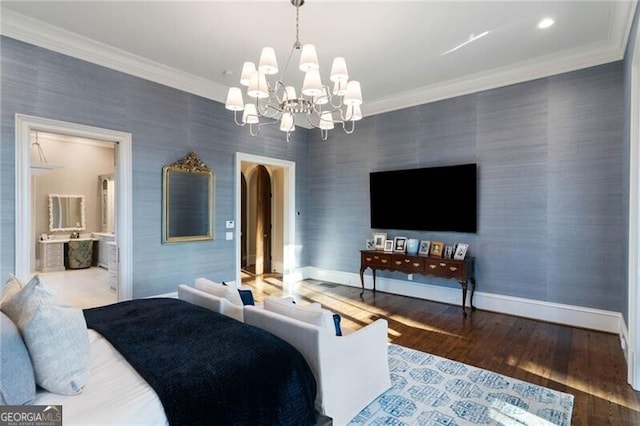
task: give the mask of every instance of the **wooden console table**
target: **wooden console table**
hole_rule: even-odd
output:
[[[441,278],[456,279],[462,288],[462,309],[464,317],[468,315],[465,308],[468,284],[471,284],[470,304],[471,310],[475,310],[473,303],[473,295],[475,290],[474,257],[467,257],[463,260],[448,259],[424,256],[416,256],[397,253],[388,253],[380,251],[362,250],[361,255],[360,277],[362,288],[361,297],[364,292],[364,271],[368,268],[372,269],[374,295],[376,288],[376,270],[380,269],[385,270],[401,272],[408,274],[416,274],[436,276]]]

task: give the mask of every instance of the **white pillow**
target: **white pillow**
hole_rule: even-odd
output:
[[[81,309],[67,306],[60,302],[52,291],[46,287],[39,277],[35,276],[22,290],[2,305],[2,311],[16,324],[22,335],[32,361],[37,384],[49,392],[65,395],[73,395],[81,392],[87,382],[89,371],[89,343],[86,323]]]
[[[7,301],[21,290],[23,286],[22,282],[13,275],[11,273],[9,278],[4,284],[0,292],[0,308],[2,307],[3,303]]]
[[[234,304],[239,306],[243,306],[243,303],[237,288],[235,286],[231,286],[219,283],[209,280],[205,278],[199,278],[195,280],[195,287],[200,290],[209,293],[218,297],[227,299]]]
[[[320,303],[313,303],[306,305],[302,305],[296,304],[292,298],[282,298],[270,296],[264,299],[264,309],[273,312],[303,321],[323,328],[334,334],[336,330],[333,318],[333,313],[330,311],[321,307]]]

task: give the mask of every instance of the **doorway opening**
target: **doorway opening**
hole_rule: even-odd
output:
[[[110,250],[117,235],[114,224],[115,192],[116,143],[32,130],[31,135],[32,149],[36,145],[41,162],[32,165],[31,190],[31,256],[30,267],[31,275],[39,274],[48,286],[54,290],[63,301],[77,307],[85,308],[109,304],[117,302],[117,259],[110,258],[114,253]],[[60,201],[81,200],[80,209],[58,209]],[[32,162],[37,160],[36,152],[31,152]],[[71,234],[77,234],[77,239],[69,240]]]
[[[272,188],[272,181],[270,173],[264,165],[251,165],[244,163],[246,168],[242,172],[243,195],[241,215],[243,219],[242,234],[242,269],[244,273],[256,276],[278,272],[277,268],[272,268],[272,251],[276,256],[276,262],[281,259],[281,250],[274,250],[272,232],[276,231],[276,241],[281,240],[281,215],[277,214],[278,209],[274,209],[273,200],[273,192],[279,188]]]
[[[113,248],[117,262],[115,269],[118,281],[117,290],[117,301],[132,299],[132,263],[131,259],[132,235],[132,163],[131,134],[127,133],[27,115],[17,114],[15,131],[16,164],[15,255],[15,276],[26,281],[32,270],[32,250],[38,239],[34,230],[35,213],[32,201],[34,193],[31,170],[31,135],[34,131],[101,141],[114,144],[116,164],[113,171],[114,183],[114,228],[118,230],[115,235]],[[96,188],[99,182],[95,182]]]
[[[294,279],[295,251],[294,245],[295,237],[295,163],[288,161],[239,153],[236,153],[236,224],[240,234],[236,239],[236,283],[241,284],[243,275],[253,276],[267,274],[282,274],[282,282],[286,284]]]

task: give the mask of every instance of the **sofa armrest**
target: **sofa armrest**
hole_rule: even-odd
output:
[[[345,336],[336,336],[320,327],[272,312],[246,305],[244,316],[246,323],[266,330],[288,342],[302,354],[313,373],[317,383],[316,409],[321,413],[331,417],[335,426],[346,424],[373,400],[391,386],[388,361],[387,321],[380,319]]]
[[[345,336],[333,336],[328,333],[321,334],[321,340],[319,356],[323,378],[323,402],[333,419],[334,425],[341,425],[346,424],[377,397],[391,387],[388,359],[388,324],[386,320],[378,319],[372,323]]]
[[[183,284],[178,285],[178,295],[179,299],[184,300],[191,303],[228,316],[242,322],[244,320],[243,315],[243,307],[236,305],[228,300],[200,290]]]

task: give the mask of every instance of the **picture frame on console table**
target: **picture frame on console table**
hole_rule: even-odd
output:
[[[387,234],[385,233],[374,233],[373,235],[374,245],[374,249],[379,250],[383,250],[385,245]]]
[[[428,240],[421,240],[419,246],[418,255],[427,256],[429,255],[430,247],[430,243],[432,243]]]
[[[394,240],[388,239],[387,239],[384,244],[384,252],[389,252],[389,253],[393,252],[394,248]]]
[[[396,253],[405,253],[406,251],[406,244],[407,238],[405,237],[395,237],[394,240],[394,250],[392,250]]]
[[[429,253],[430,256],[441,258],[443,254],[444,243],[439,241],[432,241]]]
[[[466,256],[468,250],[469,244],[463,243],[458,243],[453,258],[456,260],[464,260]]]
[[[452,245],[446,245],[444,251],[444,258],[448,259],[452,259],[454,250],[454,246]]]

